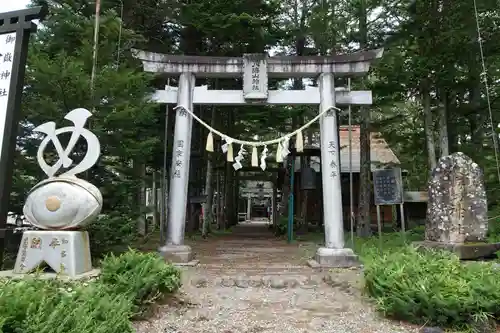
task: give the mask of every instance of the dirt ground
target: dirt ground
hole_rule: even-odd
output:
[[[136,323],[137,333],[150,333],[248,333],[267,332],[284,333],[305,332],[333,333],[418,332],[419,328],[381,318],[363,297],[361,291],[362,269],[313,270],[305,264],[311,258],[316,248],[314,243],[301,243],[287,244],[285,240],[275,239],[263,224],[241,224],[235,228],[232,234],[219,236],[205,240],[192,240],[188,242],[200,263],[197,267],[183,267],[183,286],[174,304],[165,305],[159,308],[156,315],[150,320]]]

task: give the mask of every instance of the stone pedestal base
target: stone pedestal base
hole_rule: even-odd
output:
[[[340,249],[324,248],[319,248],[316,253],[314,260],[309,260],[309,265],[314,268],[346,268],[357,267],[361,265],[356,254],[354,254],[353,250],[349,248]]]
[[[73,276],[63,275],[51,272],[46,272],[38,274],[24,274],[14,273],[12,270],[0,271],[0,278],[6,278],[16,280],[20,280],[28,277],[31,278],[43,280],[47,280],[56,279],[64,281],[70,281],[74,280],[87,281],[96,278],[100,275],[100,269],[93,269],[89,271],[82,274],[77,275]]]
[[[494,256],[495,252],[500,251],[500,243],[459,243],[455,244],[451,243],[445,243],[430,241],[423,241],[419,242],[414,242],[413,245],[420,248],[437,249],[449,251],[457,255],[460,259],[467,260],[471,260],[490,257]]]
[[[191,263],[194,263],[192,251],[190,246],[184,245],[167,245],[159,248],[159,252],[164,259],[171,262],[175,264],[182,264],[187,265]]]
[[[18,274],[24,274],[29,273],[37,269],[41,264],[45,263],[57,273],[63,275],[74,277],[88,272],[92,270],[89,242],[89,237],[87,231],[57,231],[38,230],[34,231],[25,231],[23,235],[14,268],[13,273]]]

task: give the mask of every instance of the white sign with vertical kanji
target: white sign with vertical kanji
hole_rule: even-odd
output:
[[[3,135],[5,127],[10,87],[12,76],[12,72],[16,41],[16,33],[0,34],[0,156],[2,151],[3,141]]]
[[[243,78],[243,89],[244,99],[248,101],[251,100],[266,100],[268,97],[268,85],[267,62],[267,56],[263,54],[245,54],[243,57],[243,65],[244,69]]]

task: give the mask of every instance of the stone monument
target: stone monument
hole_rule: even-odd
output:
[[[38,149],[37,160],[41,168],[49,178],[40,182],[32,188],[26,200],[23,210],[25,216],[29,222],[40,230],[28,231],[24,232],[13,272],[15,274],[22,274],[29,273],[45,263],[57,273],[73,277],[89,272],[92,268],[88,233],[78,229],[94,220],[100,212],[102,207],[102,196],[98,188],[84,180],[77,178],[76,174],[86,171],[96,163],[100,155],[100,144],[98,138],[90,131],[84,128],[86,121],[92,115],[87,109],[79,108],[71,111],[64,117],[75,125],[56,129],[56,122],[48,122],[36,127],[34,131],[45,135]],[[80,163],[75,164],[70,156],[77,142],[81,137],[87,142],[87,151]],[[58,159],[54,165],[48,165],[44,158],[44,152],[51,141],[57,153]],[[68,145],[64,149],[57,136],[64,133],[71,133]],[[54,175],[62,168],[68,170],[57,176]]]
[[[487,243],[488,220],[487,201],[482,171],[477,164],[464,154],[459,152],[451,155],[442,157],[437,163],[437,167],[433,170],[429,184],[428,192],[429,196],[425,232],[425,242],[417,242],[417,245],[426,247],[444,249],[454,252],[462,259],[474,259],[491,256],[495,252],[500,249],[500,244]]]

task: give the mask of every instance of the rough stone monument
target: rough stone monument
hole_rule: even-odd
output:
[[[425,241],[416,244],[425,247],[445,249],[453,252],[463,259],[473,259],[490,256],[500,248],[499,244],[488,243],[486,238],[488,227],[487,200],[482,171],[477,164],[464,154],[459,152],[451,155],[442,157],[433,171],[429,184],[428,193],[429,194],[425,233]]]
[[[91,114],[87,109],[79,108],[69,112],[64,118],[72,122],[74,126],[69,126],[57,129],[55,122],[46,122],[33,130],[46,135],[38,149],[37,160],[41,168],[49,178],[40,182],[31,189],[23,209],[24,215],[31,224],[41,230],[24,231],[13,272],[15,274],[22,274],[29,273],[45,263],[57,273],[71,277],[76,276],[92,271],[88,232],[78,229],[94,220],[100,212],[102,207],[102,196],[98,188],[84,180],[77,178],[76,174],[86,171],[96,163],[100,155],[100,144],[98,138],[90,131],[84,128],[85,124]],[[70,157],[77,142],[81,137],[87,142],[87,150],[81,162],[76,164]],[[44,153],[50,141],[56,149],[58,159],[54,165],[48,165],[44,158]],[[64,149],[57,136],[64,133],[71,133],[68,145]],[[68,170],[57,176],[54,175],[62,168]]]

